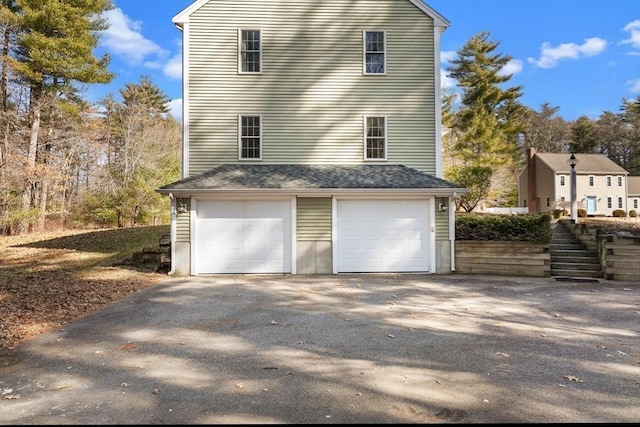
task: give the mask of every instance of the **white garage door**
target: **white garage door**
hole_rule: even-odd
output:
[[[291,203],[287,201],[248,201],[198,201],[195,251],[196,263],[195,267],[198,274],[234,273],[291,273]]]
[[[363,200],[343,200],[337,202],[337,272],[428,272],[428,240],[427,201]]]

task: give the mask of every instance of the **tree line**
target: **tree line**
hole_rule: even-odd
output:
[[[180,177],[181,125],[168,114],[168,97],[144,75],[139,82],[126,84],[119,92],[120,97],[111,94],[93,104],[82,97],[87,85],[110,83],[115,76],[109,71],[110,56],[95,57],[93,53],[101,32],[109,27],[102,14],[113,7],[111,0],[72,1],[44,0],[1,0],[0,21],[0,211],[0,234],[19,234],[54,227],[108,227],[166,223],[169,210],[167,200],[156,193],[154,189]]]
[[[518,207],[517,192],[518,175],[527,162],[527,150],[534,147],[538,152],[555,153],[586,153],[604,154],[632,175],[640,175],[640,96],[634,99],[622,99],[618,112],[604,111],[595,121],[583,115],[574,121],[566,121],[558,115],[560,107],[545,102],[537,111],[519,103],[524,87],[507,85],[512,76],[501,72],[513,57],[498,52],[499,42],[491,40],[489,31],[484,31],[475,35],[466,42],[446,69],[448,76],[456,80],[459,92],[443,91],[443,126],[449,130],[443,138],[443,161],[445,178],[468,188],[469,192],[456,200],[457,209],[469,212],[473,210],[482,202],[489,206]]]
[[[167,223],[169,213],[168,200],[156,193],[155,189],[180,177],[181,125],[168,114],[168,97],[147,77],[142,75],[139,82],[126,84],[120,91],[91,104],[82,94],[88,85],[111,83],[114,76],[109,70],[110,56],[95,57],[93,53],[101,32],[109,27],[102,14],[114,7],[110,0],[72,1],[46,0],[0,0],[0,198],[0,235],[17,234],[57,227],[73,228],[112,227]],[[449,130],[443,138],[445,178],[469,189],[468,193],[455,200],[459,210],[472,211],[481,202],[494,206],[517,206],[517,177],[525,162],[527,149],[532,147],[541,152],[603,153],[634,175],[640,175],[640,99],[622,100],[619,112],[605,111],[596,121],[583,116],[570,123],[558,116],[559,107],[544,104],[536,111],[519,103],[524,88],[507,86],[512,76],[501,73],[512,57],[496,52],[500,44],[491,40],[489,32],[481,32],[472,37],[459,51],[446,71],[456,82],[460,93],[443,91],[443,125]]]

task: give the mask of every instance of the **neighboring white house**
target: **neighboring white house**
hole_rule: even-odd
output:
[[[640,176],[627,176],[627,206],[630,211],[635,210],[637,214],[640,214]]]
[[[412,272],[445,273],[454,271],[454,198],[467,190],[442,179],[440,39],[449,22],[421,0],[336,0],[308,1],[264,0],[198,0],[174,17],[173,21],[182,32],[184,94],[183,179],[157,189],[172,199],[172,273],[182,275],[245,273],[333,274],[347,272]]]
[[[588,154],[576,153],[577,164],[575,168],[576,174],[576,197],[578,209],[584,209],[589,216],[611,216],[614,210],[623,210],[626,214],[631,209],[628,197],[628,172],[603,154]],[[528,152],[528,163],[520,174],[518,185],[519,202],[521,206],[528,207],[529,212],[551,212],[557,209],[563,209],[570,210],[571,196],[571,182],[570,178],[571,168],[568,163],[571,154],[561,153],[538,153],[531,148]]]

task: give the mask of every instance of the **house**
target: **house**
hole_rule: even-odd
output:
[[[629,212],[633,210],[636,211],[636,214],[640,213],[640,176],[627,176],[627,205]]]
[[[467,190],[442,179],[439,38],[450,22],[420,0],[388,0],[264,1],[198,0],[173,18],[183,37],[183,178],[157,190],[171,198],[172,275],[247,273],[333,274],[351,272],[406,272],[445,273],[454,271],[454,214],[451,200]]]
[[[528,149],[528,163],[519,175],[518,190],[519,200],[523,207],[528,207],[529,213],[542,212],[551,212],[555,210],[571,210],[571,168],[569,164],[570,154],[562,153],[538,153],[533,149]],[[588,216],[612,216],[613,211],[622,210],[628,213],[627,198],[627,178],[628,172],[603,154],[584,154],[578,153],[574,155],[577,161],[575,166],[576,180],[576,199],[578,209],[584,209]]]

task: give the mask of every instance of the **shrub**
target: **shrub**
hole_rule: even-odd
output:
[[[626,213],[625,211],[620,209],[617,209],[612,212],[612,216],[615,217],[622,218],[626,217]]]
[[[637,216],[637,214],[636,210],[630,210],[629,213],[629,217],[634,218],[638,217]]]
[[[587,211],[584,209],[577,209],[577,214],[579,218],[586,218],[587,216]]]
[[[510,241],[525,241],[543,243],[547,243],[551,242],[552,232],[550,224],[551,220],[551,216],[546,213],[537,214],[515,215],[488,214],[466,213],[457,213],[456,218],[455,231],[457,240]]]

